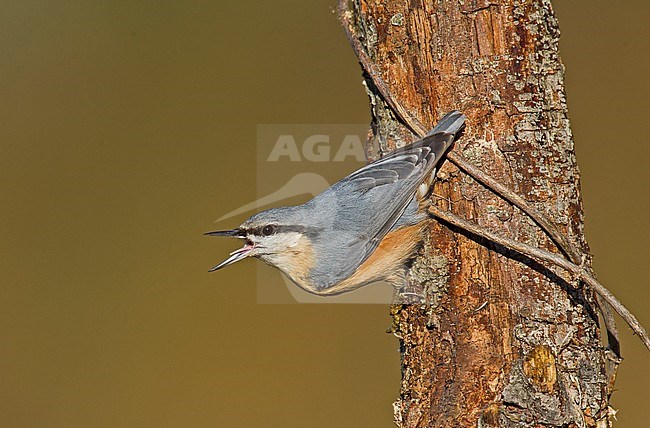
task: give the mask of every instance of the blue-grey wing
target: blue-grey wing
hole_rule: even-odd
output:
[[[424,138],[397,150],[349,175],[312,200],[310,204],[316,206],[319,213],[325,213],[318,221],[326,223],[329,236],[316,242],[316,254],[319,259],[313,280],[324,287],[334,284],[348,277],[372,254],[386,234],[393,228],[406,210],[414,219],[417,206],[414,196],[420,184],[428,177],[464,126],[465,116],[455,111],[445,116],[433,130]],[[326,273],[326,267],[336,267]]]

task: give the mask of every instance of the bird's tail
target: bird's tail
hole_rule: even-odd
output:
[[[450,147],[460,136],[465,127],[466,116],[458,111],[454,110],[446,114],[426,136],[421,140],[423,144],[428,145],[432,150],[435,155],[434,164],[437,164]]]
[[[431,147],[435,156],[434,164],[438,164],[443,156],[460,136],[465,127],[466,116],[458,111],[454,110],[446,114],[436,125],[423,139],[423,143]]]
[[[448,113],[442,118],[439,121],[436,125],[427,135],[428,136],[439,134],[449,134],[454,135],[456,139],[465,127],[466,116],[460,112],[455,110]]]
[[[456,110],[446,114],[436,125],[419,143],[424,144],[430,147],[432,151],[432,161],[429,167],[431,171],[419,186],[417,192],[418,198],[422,201],[428,196],[431,190],[434,178],[442,158],[452,145],[460,136],[465,126],[466,116]]]

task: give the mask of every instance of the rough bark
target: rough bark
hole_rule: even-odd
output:
[[[575,427],[609,426],[607,354],[600,342],[594,297],[563,270],[550,268],[452,227],[432,221],[428,239],[411,271],[410,281],[425,285],[430,305],[406,305],[393,307],[402,358],[401,394],[395,405],[395,422],[404,427],[546,426]],[[563,66],[558,55],[559,28],[548,0],[468,0],[395,2],[383,0],[356,0],[353,5],[356,32],[396,98],[423,123],[431,125],[444,113],[456,108],[468,115],[468,128],[455,149],[552,218],[577,248],[589,253],[583,231],[583,213],[579,190],[579,174],[575,158],[563,86]],[[434,191],[438,205],[503,235],[555,252],[553,243],[525,215],[447,163],[440,172]],[[367,85],[372,107],[375,156],[411,141],[414,136],[395,119],[369,80]]]

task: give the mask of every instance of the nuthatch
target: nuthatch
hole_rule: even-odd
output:
[[[426,201],[439,161],[464,129],[465,116],[456,110],[443,117],[435,127],[424,138],[392,152],[345,177],[303,205],[268,209],[252,216],[235,229],[209,232],[205,235],[235,237],[246,241],[243,247],[231,253],[230,257],[210,270],[214,271],[248,257],[256,257],[279,269],[301,288],[316,295],[334,295],[353,290],[369,283],[384,280],[399,288],[405,284],[407,265],[421,242],[427,216],[425,209]]]

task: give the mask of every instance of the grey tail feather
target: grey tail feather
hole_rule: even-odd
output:
[[[438,134],[451,134],[455,136],[465,127],[466,116],[456,110],[447,113],[443,118],[441,118],[438,122],[434,128],[426,135],[428,136]]]

